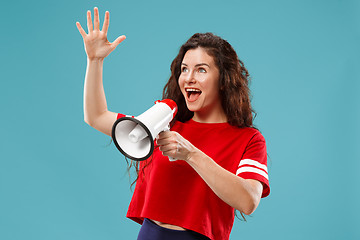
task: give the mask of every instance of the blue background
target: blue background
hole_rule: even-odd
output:
[[[113,41],[123,33],[128,37],[104,62],[104,84],[109,110],[138,116],[161,97],[162,89],[170,74],[169,67],[179,48],[193,33],[211,31],[229,40],[252,75],[253,106],[258,113],[256,124],[267,140],[271,193],[269,197],[262,200],[259,207],[247,222],[236,220],[230,239],[360,239],[359,217],[360,121],[360,73],[360,5],[359,1],[197,1],[63,1],[11,1],[2,4],[0,49],[1,83],[0,105],[1,109],[0,178],[0,239],[8,240],[33,239],[39,240],[78,239],[136,239],[140,226],[125,217],[131,194],[125,160],[110,142],[110,138],[86,125],[83,119],[83,87],[86,65],[86,57],[81,36],[74,22],[79,21],[86,30],[86,10],[99,7],[102,25],[105,9],[110,11],[109,41]]]

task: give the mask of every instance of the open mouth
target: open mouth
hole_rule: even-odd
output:
[[[192,102],[197,100],[201,94],[202,92],[201,90],[194,88],[189,88],[185,89],[187,96],[188,101]]]

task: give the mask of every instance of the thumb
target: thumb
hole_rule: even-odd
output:
[[[119,37],[112,43],[112,44],[115,49],[120,43],[126,39],[126,37],[127,36],[123,35]]]

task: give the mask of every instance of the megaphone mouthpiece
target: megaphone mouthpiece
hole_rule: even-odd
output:
[[[147,134],[143,127],[140,126],[142,125],[137,125],[129,134],[129,136],[128,136],[131,142],[135,143],[139,142],[139,141],[144,139],[146,136],[147,138]]]

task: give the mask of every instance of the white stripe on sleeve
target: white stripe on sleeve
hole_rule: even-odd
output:
[[[237,170],[236,175],[237,175],[244,172],[248,172],[255,173],[261,175],[267,179],[268,179],[268,173],[267,175],[268,170],[266,165],[260,163],[254,160],[248,159],[245,159],[241,160]],[[246,165],[248,166],[245,166]]]
[[[260,175],[267,179],[268,179],[268,174],[267,174],[263,171],[257,168],[251,167],[242,167],[237,170],[236,175],[240,175],[238,174],[245,172],[255,173]]]
[[[242,160],[241,160],[238,167],[240,168],[244,165],[251,165],[261,169],[267,172],[266,173],[268,172],[267,166],[258,162],[254,160],[248,159],[244,159]]]

